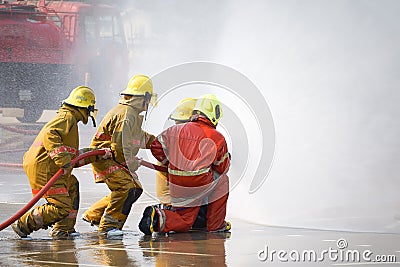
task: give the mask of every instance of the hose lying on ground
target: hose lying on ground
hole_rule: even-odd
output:
[[[0,163],[0,167],[4,167],[17,168],[22,168],[23,166],[22,164],[14,163]]]
[[[24,214],[31,208],[32,208],[35,203],[39,201],[39,200],[51,187],[63,174],[63,169],[59,169],[47,183],[28,203],[20,210],[14,215],[0,225],[0,231],[4,229],[10,225]],[[103,155],[106,153],[105,150],[100,149],[84,153],[78,156],[71,161],[71,164],[74,165],[81,160],[88,157],[99,155]],[[160,171],[167,171],[164,166],[158,166],[143,160],[142,160],[140,164],[146,167]],[[22,164],[8,164],[9,166],[16,167],[22,167]]]
[[[3,125],[0,125],[0,129],[1,128],[10,132],[23,134],[26,135],[37,135],[39,132],[39,130],[28,130],[20,129],[15,127]]]

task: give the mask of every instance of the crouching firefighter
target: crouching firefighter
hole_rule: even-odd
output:
[[[153,88],[152,81],[146,75],[136,75],[130,79],[126,88],[121,94],[122,96],[118,104],[108,112],[100,124],[96,133],[92,140],[91,146],[99,148],[111,148],[114,158],[100,162],[93,163],[92,166],[96,183],[106,183],[111,193],[95,203],[83,214],[82,219],[86,221],[98,226],[98,233],[110,236],[118,236],[123,235],[122,228],[131,210],[132,205],[137,201],[143,191],[142,186],[136,173],[135,172],[140,165],[140,161],[136,157],[139,150],[149,148],[154,136],[142,130],[142,126],[143,116],[138,114],[148,110],[149,104],[155,105],[156,101],[156,96],[153,92]]]
[[[178,104],[171,114],[169,115],[168,119],[174,121],[175,125],[185,123],[189,121],[193,111],[193,109],[196,103],[196,98],[183,98]],[[169,188],[168,173],[166,172],[156,171],[156,194],[160,201],[161,206],[170,206],[171,204],[170,190]],[[157,165],[162,165],[159,161]]]
[[[90,87],[80,86],[72,90],[68,98],[64,100],[56,116],[43,127],[29,149],[24,155],[23,162],[24,171],[28,176],[33,195],[37,194],[61,167],[63,170],[63,174],[46,193],[43,197],[48,201],[44,205],[38,206],[26,213],[12,225],[13,230],[22,238],[26,238],[31,233],[40,229],[46,229],[50,226],[54,226],[49,235],[55,238],[63,238],[76,236],[80,235],[75,230],[76,217],[79,206],[79,186],[77,178],[71,174],[72,170],[71,160],[79,154],[79,145],[78,122],[82,121],[86,126],[90,116],[94,126],[96,113],[95,104],[95,95]],[[85,162],[79,162],[82,165],[101,159],[96,156],[84,159]],[[109,157],[111,153],[100,158]],[[84,149],[85,152],[90,149]]]
[[[166,172],[156,171],[156,193],[161,203],[154,207],[172,210],[170,191],[168,177],[168,173]],[[169,117],[170,120],[174,121],[175,125],[189,122],[196,104],[197,99],[193,98],[183,98],[177,105]],[[204,230],[206,228],[206,224],[207,204],[201,206],[195,222],[192,227],[192,229],[200,230]]]
[[[222,109],[221,104],[215,95],[204,95],[196,101],[192,116],[189,122],[172,126],[161,133],[151,145],[151,152],[156,159],[168,167],[169,186],[172,208],[168,209],[161,209],[156,206],[149,206],[144,210],[142,219],[139,223],[139,229],[148,236],[154,232],[166,233],[171,232],[187,232],[193,228],[202,206],[207,205],[205,224],[207,231],[212,232],[229,231],[232,225],[225,220],[227,203],[229,192],[229,180],[227,174],[230,164],[230,156],[224,136],[215,129],[222,116]]]

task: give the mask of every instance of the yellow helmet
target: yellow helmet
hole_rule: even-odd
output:
[[[140,74],[133,76],[129,81],[127,86],[125,90],[121,92],[121,95],[140,96],[144,96],[145,98],[145,102],[148,98],[149,99],[151,104],[155,106],[157,105],[157,96],[153,91],[153,85],[151,79],[147,76]]]
[[[222,111],[222,107],[220,102],[214,94],[207,94],[205,95],[204,95],[198,99],[194,108],[193,114],[199,114],[200,112],[204,115],[216,126],[221,118],[223,114]]]
[[[197,100],[194,98],[184,98],[179,102],[177,106],[173,112],[169,117],[169,119],[180,122],[188,122],[193,112]]]
[[[144,75],[139,74],[134,76],[130,79],[126,88],[122,93],[121,91],[121,95],[141,96],[146,94],[146,92],[153,94],[153,87],[152,82],[150,78]]]
[[[74,88],[71,92],[67,99],[66,99],[62,102],[76,107],[87,108],[91,107],[91,109],[94,109],[95,105],[95,96],[94,91],[90,88],[86,86],[79,86],[75,88]]]

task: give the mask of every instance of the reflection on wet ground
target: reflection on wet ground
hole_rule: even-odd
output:
[[[200,266],[208,265],[213,266],[225,266],[226,260],[224,245],[227,234],[215,235],[204,233],[196,233],[178,234],[170,236],[161,236],[151,237],[143,236],[135,232],[126,231],[123,238],[107,239],[99,236],[95,233],[84,233],[80,237],[73,240],[54,240],[44,237],[37,237],[30,241],[19,240],[15,238],[2,238],[2,244],[8,244],[1,249],[0,266],[57,266],[61,265],[98,266],[185,266],[189,265]]]

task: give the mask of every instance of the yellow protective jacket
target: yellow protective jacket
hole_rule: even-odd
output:
[[[142,130],[142,126],[143,116],[138,114],[142,111],[143,98],[136,97],[131,100],[120,99],[119,104],[110,110],[101,122],[95,135],[92,140],[91,148],[111,148],[113,155],[113,159],[105,160],[93,163],[92,166],[95,178],[95,182],[103,182],[113,173],[122,169],[129,170],[131,173],[136,171],[139,166],[139,162],[135,157],[140,149],[149,148],[151,143],[156,137]]]
[[[40,132],[29,149],[24,155],[23,162],[24,169],[29,179],[33,194],[36,194],[59,169],[78,155],[79,139],[77,122],[82,121],[87,124],[88,117],[85,109],[63,105],[59,110],[56,116],[45,125]],[[92,158],[84,160],[89,163],[96,159]],[[53,187],[61,187],[56,183]],[[47,192],[51,195],[52,188]],[[66,193],[58,190],[60,194]]]

